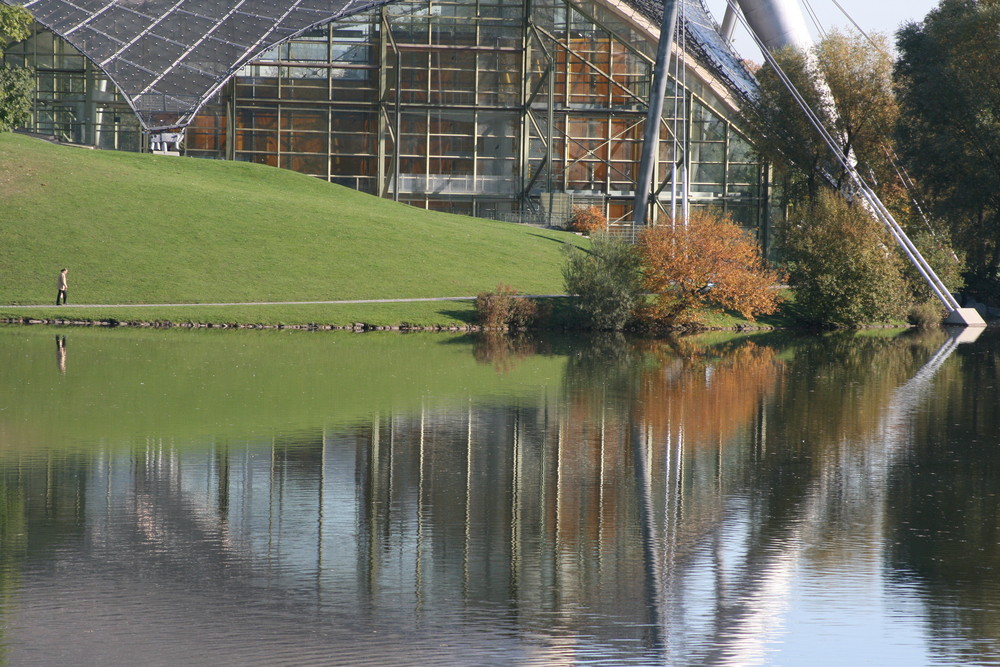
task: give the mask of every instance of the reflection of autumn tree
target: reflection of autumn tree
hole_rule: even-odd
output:
[[[495,331],[486,331],[476,337],[473,349],[473,355],[477,362],[485,364],[492,364],[497,374],[507,374],[514,370],[521,360],[539,353],[539,345],[534,339],[526,335]]]
[[[745,340],[710,348],[702,346],[690,339],[652,340],[627,343],[620,339],[599,344],[592,353],[579,355],[571,362],[567,376],[570,396],[571,424],[584,424],[600,419],[606,426],[609,420],[620,427],[636,425],[651,429],[654,441],[671,429],[683,431],[698,441],[716,442],[732,434],[754,418],[764,396],[776,389],[780,367],[774,350]]]
[[[651,448],[646,457],[655,464],[649,474],[658,488],[669,485],[664,467],[670,443],[684,442],[685,457],[706,458],[704,469],[715,468],[716,448],[697,448],[702,442],[724,447],[727,439],[752,425],[766,397],[777,389],[782,368],[773,349],[745,340],[709,347],[689,339],[628,342],[620,339],[602,339],[572,359],[566,372],[569,413],[562,439],[573,444],[573,451],[560,453],[560,465],[574,467],[573,478],[593,481],[560,491],[560,527],[576,522],[591,538],[601,542],[598,528],[616,525],[637,511],[637,494],[642,494],[634,469],[637,437]],[[716,509],[718,495],[699,506],[698,512],[710,516]],[[683,438],[670,437],[683,433]]]
[[[779,374],[779,367],[774,350],[747,341],[743,343],[710,350],[698,349],[691,343],[669,346],[659,342],[651,342],[643,345],[645,353],[657,361],[644,370],[639,380],[638,400],[634,405],[641,413],[634,416],[652,429],[654,440],[662,440],[666,433],[683,431],[698,442],[720,443],[753,420],[764,396],[774,392]]]

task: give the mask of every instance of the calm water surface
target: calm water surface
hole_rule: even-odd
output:
[[[0,327],[0,662],[12,665],[989,665],[1000,664],[1000,339],[995,329],[963,343],[944,334],[712,337],[653,342],[606,338],[573,341],[300,332],[134,331]]]

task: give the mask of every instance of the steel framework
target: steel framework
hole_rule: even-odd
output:
[[[251,161],[289,168],[413,205],[501,219],[549,224],[564,222],[575,205],[597,204],[614,222],[630,217],[655,46],[656,24],[630,0],[425,0],[391,2],[311,29],[270,48],[245,64],[189,123],[183,151],[188,155]],[[667,109],[685,119],[694,204],[727,207],[748,229],[764,228],[762,170],[734,121],[737,101],[753,81],[724,48],[699,0],[689,0],[687,28],[693,53],[687,90],[669,82]],[[39,89],[32,129],[109,147],[137,148],[136,129],[128,129],[127,99],[61,40],[40,29],[29,42],[9,48],[7,56],[37,66]],[[655,160],[655,195],[662,198],[673,157],[666,146]],[[700,30],[716,36],[694,38]]]

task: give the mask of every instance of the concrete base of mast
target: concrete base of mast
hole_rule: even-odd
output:
[[[985,327],[986,324],[979,312],[974,308],[959,308],[950,312],[944,323],[947,325],[954,325],[970,327]]]

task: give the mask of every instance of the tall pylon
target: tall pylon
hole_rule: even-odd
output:
[[[774,68],[809,120],[832,152],[835,159],[845,170],[853,186],[850,194],[857,197],[873,217],[884,225],[893,238],[948,311],[946,323],[964,326],[986,326],[981,316],[974,308],[962,308],[880,199],[858,172],[851,156],[845,155],[819,117],[784,74],[771,55],[772,51],[787,47],[808,51],[812,49],[813,43],[797,0],[728,0],[728,11],[739,17],[736,6],[738,2],[744,23],[770,65]]]

